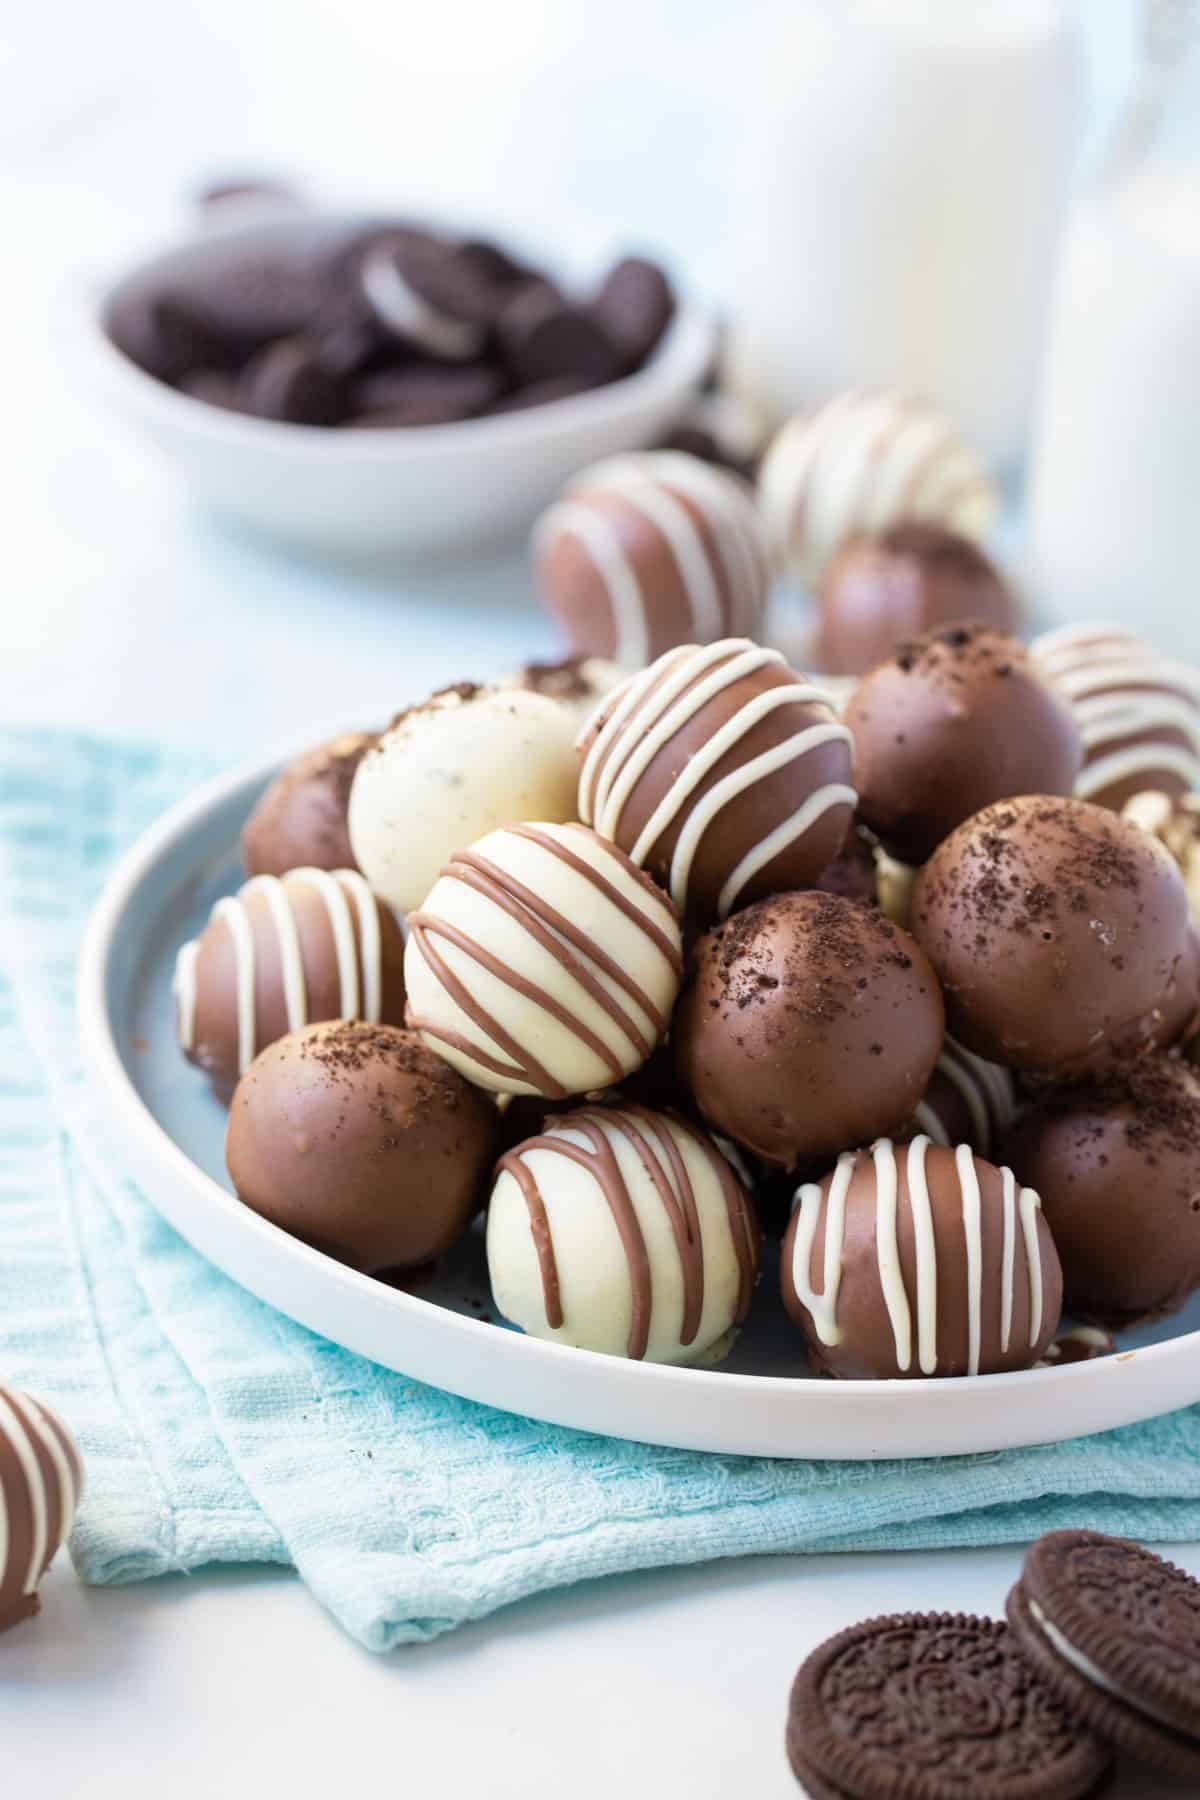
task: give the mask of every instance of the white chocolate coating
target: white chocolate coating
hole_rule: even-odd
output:
[[[678,1118],[637,1108],[591,1108],[551,1122],[545,1135],[519,1147],[501,1163],[487,1218],[487,1252],[495,1305],[503,1316],[534,1336],[604,1353],[666,1363],[714,1361],[727,1351],[747,1300],[757,1261],[757,1234],[745,1190],[711,1141]],[[590,1133],[600,1134],[616,1160],[606,1180]],[[637,1289],[648,1309],[643,1321],[645,1344],[633,1343]],[[561,1306],[561,1325],[550,1324],[546,1268]],[[632,1243],[621,1236],[613,1190],[626,1211]],[[533,1207],[511,1165],[518,1160],[533,1194]],[[548,1237],[539,1252],[534,1215],[540,1211]],[[554,1147],[556,1143],[575,1149],[575,1158]],[[687,1322],[689,1286],[695,1315]]]
[[[888,1139],[879,1139],[869,1152],[845,1152],[831,1177],[827,1206],[820,1183],[804,1183],[796,1194],[797,1224],[793,1241],[790,1274],[794,1292],[821,1343],[835,1348],[842,1342],[838,1303],[845,1251],[847,1196],[862,1157],[869,1154],[874,1166],[876,1229],[875,1238],[880,1284],[894,1340],[897,1367],[906,1373],[915,1363],[926,1377],[938,1369],[939,1274],[926,1160],[931,1141],[921,1134],[898,1152],[903,1155],[916,1261],[915,1294],[906,1288],[898,1248],[897,1223],[899,1180],[897,1147]],[[1031,1188],[1019,1189],[1010,1169],[1000,1169],[1002,1184],[1001,1324],[1000,1349],[1007,1354],[1011,1343],[1015,1288],[1019,1260],[1029,1292],[1029,1348],[1035,1347],[1041,1334],[1044,1314],[1043,1274],[1037,1227],[1040,1198]],[[968,1374],[977,1375],[981,1368],[984,1265],[980,1183],[971,1147],[961,1144],[954,1153],[964,1233],[968,1322]],[[812,1253],[823,1210],[826,1216],[821,1287],[815,1288],[811,1275]]]
[[[669,882],[671,898],[682,911],[686,907],[690,874],[705,832],[722,808],[742,801],[755,783],[829,742],[853,743],[848,729],[838,722],[823,690],[800,680],[763,690],[735,713],[686,764],[641,832],[630,853],[634,862],[644,866],[659,839],[684,815],[685,822],[672,855]],[[785,666],[782,654],[744,640],[726,639],[705,647],[685,646],[668,653],[640,674],[630,677],[583,761],[579,790],[579,815],[606,837],[616,840],[630,795],[660,749],[724,689],[770,664]],[[856,791],[846,783],[825,783],[810,792],[728,872],[717,906],[722,919],[737,906],[740,895],[762,868],[811,829],[834,806],[857,804]],[[767,715],[791,703],[818,706],[828,715],[806,724],[775,747],[742,762],[694,805],[691,798],[710,772]],[[625,722],[637,711],[633,729]]]
[[[518,825],[490,833],[453,859],[418,912],[411,915],[405,962],[409,1026],[419,1031],[429,1047],[478,1085],[493,1091],[560,1098],[606,1086],[641,1067],[665,1033],[682,973],[680,927],[667,898],[614,846],[579,824]]]
[[[771,553],[777,566],[789,570],[802,585],[811,588],[834,553],[854,534],[877,532],[905,518],[938,523],[976,541],[984,535],[996,514],[997,497],[981,460],[943,415],[919,400],[893,390],[850,390],[842,392],[813,414],[798,416],[785,425],[766,452],[759,478],[759,497]]]
[[[1078,797],[1103,804],[1110,790],[1133,779],[1142,788],[1159,788],[1171,776],[1187,790],[1200,786],[1200,672],[1161,656],[1137,638],[1115,627],[1093,623],[1048,631],[1033,642],[1030,652],[1041,673],[1063,693],[1072,705],[1084,743],[1085,761],[1074,791]],[[1155,741],[1164,730],[1180,733],[1184,744]]]
[[[614,621],[614,661],[629,668],[641,668],[665,644],[655,627],[656,597],[627,548],[609,510],[594,503],[599,498],[618,499],[649,522],[669,551],[686,601],[688,616],[681,636],[701,644],[729,634],[756,634],[763,615],[769,583],[769,568],[761,527],[750,491],[736,478],[682,452],[657,451],[612,458],[583,472],[535,526],[533,556],[539,571],[564,535],[574,536],[599,578]],[[691,507],[705,520],[712,539],[711,547],[698,528]]]
[[[454,689],[403,715],[364,758],[355,775],[349,803],[348,827],[355,858],[373,889],[403,915],[421,905],[453,854],[498,826],[523,818],[562,822],[575,816],[576,765],[569,711],[544,696],[520,689],[480,688],[464,698]]]
[[[336,957],[340,993],[339,1016],[379,1023],[382,1009],[382,942],[377,902],[362,874],[355,870],[328,871],[302,867],[281,878],[271,875],[255,876],[234,895],[221,898],[213,907],[210,922],[222,921],[232,937],[235,954],[239,1073],[244,1073],[261,1047],[257,1003],[255,938],[247,902],[261,895],[276,935],[289,1031],[299,1030],[310,1022],[306,974],[293,904],[300,889],[314,888],[325,908]],[[179,1041],[185,1052],[194,1049],[200,938],[182,945],[176,959],[174,983]]]
[[[70,1432],[46,1404],[27,1394],[0,1384],[0,1621],[20,1615],[24,1601],[33,1596],[52,1559],[70,1533],[84,1485],[83,1463]]]

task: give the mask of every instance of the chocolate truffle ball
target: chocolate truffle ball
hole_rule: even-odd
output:
[[[352,780],[365,752],[377,739],[374,733],[351,733],[322,744],[287,766],[266,788],[242,830],[242,858],[248,873],[281,875],[303,866],[332,870],[355,867],[348,831],[347,813]]]
[[[1051,631],[1035,640],[1030,651],[1039,667],[1073,705],[1085,748],[1085,764],[1075,789],[1078,796],[1119,811],[1140,789],[1158,789],[1174,800],[1200,785],[1200,672],[1162,657],[1135,636],[1103,625],[1091,624]]]
[[[968,622],[987,624],[1004,633],[1014,630],[1020,613],[1015,596],[989,558],[969,540],[937,525],[905,520],[874,537],[852,538],[830,563],[818,588],[814,658],[825,671],[842,676],[864,673],[894,654],[900,645],[921,634]]]
[[[526,664],[507,684],[533,691],[554,700],[569,712],[573,728],[578,732],[582,731],[606,696],[624,679],[625,672],[617,664],[592,657],[568,657],[554,662]]]
[[[1082,743],[1070,706],[1037,674],[1021,643],[985,625],[957,625],[911,640],[861,680],[842,715],[854,740],[854,777],[861,817],[892,855],[911,864],[922,863],[954,828],[992,802],[1023,794],[1071,794],[1082,760]]]
[[[892,390],[845,390],[814,414],[797,417],[785,425],[769,446],[759,474],[759,497],[772,557],[804,586],[812,588],[835,553],[853,537],[882,531],[902,520],[937,523],[971,540],[983,537],[997,510],[996,494],[980,460],[947,419],[924,403]],[[925,619],[900,625],[898,638],[942,621]],[[870,667],[876,656],[856,667]]]
[[[1070,798],[1026,796],[985,808],[944,841],[916,878],[911,927],[942,981],[951,1032],[979,1055],[1025,1070],[1060,1075],[1114,1051],[1169,999],[1188,942],[1188,904],[1181,874],[1160,844],[1104,809]]]
[[[357,871],[300,868],[280,879],[272,875],[255,876],[235,895],[217,901],[204,933],[179,949],[174,982],[179,1042],[188,1058],[208,1074],[218,1095],[225,1100],[260,1050],[285,1033],[319,1020],[359,1017],[369,1022],[402,1023],[404,1006],[404,941],[395,920]]]
[[[615,846],[580,824],[530,823],[495,831],[452,858],[420,910],[410,916],[407,954],[408,1022],[433,1049],[480,1086],[502,1093],[537,1094],[555,1100],[615,1083],[645,1063],[666,1032],[683,969],[680,925],[667,897]]]
[[[839,1378],[881,1379],[970,1376],[1030,1368],[1042,1356],[1060,1323],[1063,1270],[1036,1191],[965,1147],[934,1147],[921,1135],[905,1146],[881,1139],[871,1149],[845,1153],[830,1176],[801,1188],[780,1257],[784,1305],[804,1335],[817,1370]]]
[[[914,1134],[926,1134],[935,1145],[952,1148],[964,1143],[981,1156],[989,1157],[1011,1122],[1016,1108],[1015,1082],[1010,1070],[977,1056],[947,1036],[930,1082],[913,1115]]]
[[[678,908],[701,921],[723,916],[765,894],[812,884],[839,853],[853,816],[857,796],[850,782],[850,733],[836,718],[820,690],[789,668],[779,653],[737,638],[704,647],[687,646],[671,651],[616,690],[580,742],[579,814],[667,887]]]
[[[566,710],[544,695],[520,689],[496,689],[464,683],[433,695],[428,701],[401,714],[363,759],[354,778],[349,805],[349,832],[357,863],[378,893],[404,914],[421,904],[452,855],[496,827],[518,819],[566,820],[575,817],[576,770],[572,721]]]
[[[1080,1318],[1116,1328],[1177,1309],[1200,1283],[1200,1083],[1186,1066],[1159,1056],[1115,1072],[1112,1077],[1048,1094],[1019,1118],[1003,1148],[1019,1179],[1037,1186],[1063,1262],[1066,1309]]]
[[[715,1362],[727,1352],[748,1308],[758,1262],[759,1235],[748,1193],[729,1163],[702,1132],[678,1117],[641,1108],[588,1108],[551,1119],[544,1132],[509,1151],[500,1162],[488,1212],[487,1247],[494,1300],[500,1313],[532,1335],[608,1354],[663,1363]]]
[[[825,893],[785,893],[748,908],[698,942],[692,978],[676,1010],[671,1037],[680,1071],[709,1124],[769,1163],[791,1169],[804,1159],[826,1156],[898,1127],[909,1117],[924,1093],[942,1047],[945,1019],[938,984],[925,956],[909,936],[876,911]]]
[[[312,1246],[365,1273],[412,1268],[440,1255],[461,1236],[482,1203],[484,1181],[496,1149],[499,1123],[494,1105],[409,1032],[394,1027],[339,1020],[291,1033],[266,1048],[239,1082],[231,1107],[226,1144],[227,1168],[239,1197],[249,1208]]]
[[[636,670],[679,643],[714,641],[732,634],[756,635],[763,615],[769,582],[767,560],[751,492],[735,477],[681,452],[651,452],[612,459],[582,473],[535,527],[533,549],[539,589],[576,655],[603,657]]]
[[[84,1469],[78,1448],[68,1428],[44,1402],[0,1382],[0,1632],[39,1612],[38,1588],[53,1559],[70,1534],[84,1486]]]

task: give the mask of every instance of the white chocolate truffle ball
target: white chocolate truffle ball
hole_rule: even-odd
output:
[[[563,707],[537,693],[464,684],[444,691],[399,716],[358,766],[347,815],[354,858],[373,889],[403,914],[420,905],[453,854],[496,827],[526,817],[560,822],[576,817],[576,770],[573,721]]]
[[[679,643],[707,643],[731,634],[758,636],[770,582],[766,549],[752,491],[741,479],[681,452],[662,451],[627,455],[600,463],[576,477],[562,499],[549,509],[534,529],[533,552],[540,592],[575,654],[605,658],[636,670]]]
[[[595,657],[568,657],[556,661],[528,664],[505,679],[500,685],[530,690],[552,699],[569,713],[574,731],[581,733],[606,697],[625,677],[627,672],[614,663]]]
[[[760,504],[772,559],[806,587],[814,587],[828,560],[853,536],[878,532],[902,519],[934,522],[977,542],[996,516],[997,496],[983,464],[950,421],[930,405],[894,390],[846,390],[814,413],[793,418],[775,437],[763,461],[758,484]]]
[[[545,1131],[502,1157],[488,1212],[487,1247],[494,1302],[502,1315],[533,1336],[603,1353],[663,1363],[714,1361],[726,1352],[749,1304],[758,1261],[759,1234],[746,1188],[712,1141],[681,1118],[640,1108],[582,1108],[552,1120]]]
[[[539,1095],[554,1100],[607,1086],[640,1068],[664,1036],[682,976],[681,931],[668,898],[615,846],[579,824],[527,823],[492,832],[452,858],[420,910],[410,915],[405,967],[409,1026],[419,1032],[428,1046],[477,1084],[498,1093]]]

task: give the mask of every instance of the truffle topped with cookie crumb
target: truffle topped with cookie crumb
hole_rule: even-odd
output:
[[[699,940],[693,978],[676,1012],[671,1035],[678,1067],[703,1114],[715,1128],[775,1166],[789,1168],[890,1131],[909,1116],[924,1091],[942,1047],[945,1017],[937,979],[924,953],[908,934],[877,911],[834,895],[812,891],[785,893],[747,908]]]
[[[231,1107],[225,1154],[229,1173],[241,1200],[256,1212],[311,1245],[366,1273],[416,1267],[441,1254],[464,1232],[483,1200],[482,1186],[498,1144],[498,1114],[485,1096],[422,1044],[416,1034],[390,1026],[341,1021],[289,1033],[260,1053],[237,1086]]]
[[[909,640],[863,679],[850,697],[843,719],[853,735],[855,778],[861,816],[891,854],[909,863],[922,863],[945,837],[969,816],[996,801],[1023,794],[1071,794],[1083,759],[1082,736],[1069,704],[1037,671],[1020,642],[985,624],[958,624]]]
[[[916,879],[911,928],[942,980],[951,1030],[975,1053],[1020,1069],[1064,1078],[1110,1056],[1125,1040],[1144,1037],[1147,1021],[1170,1005],[1189,950],[1187,896],[1180,871],[1159,843],[1106,810],[1070,797],[1026,796],[987,807],[945,839]]]

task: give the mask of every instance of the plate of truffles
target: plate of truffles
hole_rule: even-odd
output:
[[[81,1030],[133,1172],[169,1221],[221,1270],[307,1326],[380,1363],[475,1400],[587,1430],[724,1453],[870,1458],[990,1451],[1098,1431],[1200,1400],[1200,1081],[1190,1059],[1200,1013],[1200,951],[1189,898],[1200,885],[1200,685],[1195,675],[1118,630],[1096,625],[1020,642],[1011,590],[962,529],[962,472],[913,521],[885,500],[863,528],[806,510],[821,567],[821,632],[855,680],[840,700],[759,640],[769,551],[749,489],[678,452],[606,464],[575,481],[533,538],[540,581],[577,654],[488,687],[464,682],[411,706],[388,725],[220,779],[180,804],[127,855],[94,914],[81,970]],[[816,483],[821,442],[795,460],[794,481]]]

